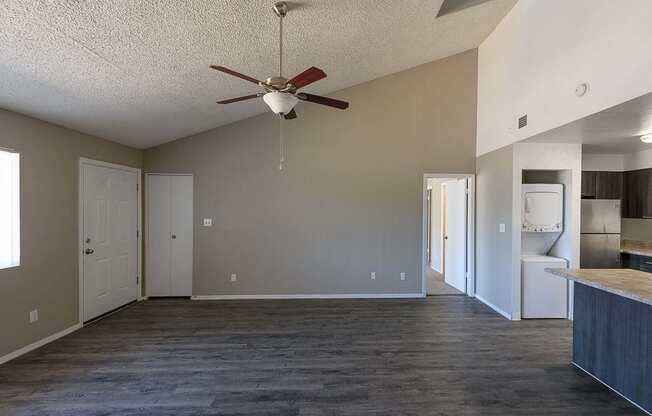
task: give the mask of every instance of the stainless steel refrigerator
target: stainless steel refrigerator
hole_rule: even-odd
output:
[[[621,268],[620,248],[621,238],[621,200],[581,199],[581,229],[580,252],[580,268]]]

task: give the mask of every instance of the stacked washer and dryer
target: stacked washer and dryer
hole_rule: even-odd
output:
[[[545,272],[545,268],[568,268],[568,263],[566,259],[549,256],[550,251],[559,239],[564,230],[564,184],[522,184],[522,208],[521,212],[522,252],[521,260],[522,272],[522,318],[526,319],[543,318],[568,318],[568,284],[566,279]]]

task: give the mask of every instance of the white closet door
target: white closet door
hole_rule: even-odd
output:
[[[153,175],[148,175],[147,190],[148,199],[147,204],[147,213],[146,286],[148,296],[190,296],[192,292],[193,230],[193,176]]]
[[[171,253],[170,257],[171,261],[171,292],[172,296],[191,296],[192,291],[193,257],[193,176],[172,176],[171,181],[171,229],[172,237]]]
[[[148,296],[170,296],[171,264],[169,260],[171,249],[171,181],[169,176],[148,175],[147,179],[147,223],[146,280],[145,284]]]

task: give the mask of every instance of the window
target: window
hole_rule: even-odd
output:
[[[20,221],[19,198],[19,154],[11,151],[6,151],[0,150],[0,269],[18,266],[20,262]]]

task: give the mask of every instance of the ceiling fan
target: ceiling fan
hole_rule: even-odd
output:
[[[218,101],[217,104],[227,104],[261,97],[274,113],[279,115],[286,119],[293,119],[297,117],[294,108],[299,101],[305,101],[345,110],[349,106],[349,102],[297,91],[300,89],[326,77],[325,72],[314,66],[307,69],[289,80],[283,77],[283,18],[287,15],[288,7],[287,2],[276,2],[272,9],[279,18],[279,75],[267,78],[264,82],[222,66],[211,65],[210,68],[242,79],[258,85],[263,88],[264,92]]]

